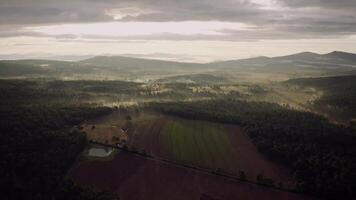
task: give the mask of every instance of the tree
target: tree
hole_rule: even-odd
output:
[[[125,117],[126,121],[131,121],[132,119],[133,118],[129,115],[128,115]]]
[[[259,173],[256,178],[257,183],[262,184],[263,184],[264,177],[263,176],[261,173]]]
[[[279,188],[283,188],[283,183],[281,182],[279,182],[278,185]]]
[[[247,177],[244,171],[240,171],[239,174],[239,179],[243,181],[246,181],[247,179]]]

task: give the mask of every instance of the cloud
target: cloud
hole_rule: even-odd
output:
[[[84,0],[77,1],[61,0],[55,0],[51,1],[43,0],[2,0],[0,3],[0,23],[3,24],[13,25],[14,24],[42,24],[65,23],[82,22],[105,21],[113,19],[104,13],[105,11],[107,5],[93,1],[87,2]]]
[[[127,40],[222,40],[242,41],[272,39],[291,39],[341,37],[356,35],[356,0],[350,0],[222,0],[100,0],[0,0],[0,37],[14,37],[18,36],[39,37],[49,37],[61,40],[77,40],[90,39],[98,41],[102,39]],[[161,22],[163,27],[166,22],[199,21],[216,21],[247,24],[251,27],[247,30],[236,30],[225,28],[215,31],[222,34],[211,35],[202,33],[180,34],[163,32],[140,35],[132,34],[128,36],[116,35],[117,36],[97,35],[88,33],[78,34],[66,33],[52,34],[41,33],[23,28],[25,27],[48,26],[53,25],[78,23],[82,24],[116,22]]]
[[[281,3],[281,4],[293,7],[317,7],[321,8],[338,9],[354,9],[356,6],[356,1],[352,0],[277,0],[277,2]]]
[[[215,1],[213,0],[116,0],[105,0],[101,1],[97,0],[54,0],[50,1],[46,0],[2,0],[0,3],[0,23],[5,24],[42,24],[57,23],[80,22],[89,22],[112,21],[116,19],[124,21],[158,21],[213,20],[230,21],[247,20],[259,16],[261,19],[263,13],[260,12],[258,4],[245,0],[236,1],[228,0]]]

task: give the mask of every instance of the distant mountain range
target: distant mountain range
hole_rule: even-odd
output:
[[[166,78],[163,80],[167,81],[166,77],[174,77],[178,80],[184,80],[184,75],[199,74],[208,74],[216,76],[227,77],[231,80],[251,77],[254,82],[254,77],[266,75],[272,80],[274,75],[285,79],[302,77],[356,74],[356,54],[344,52],[335,51],[327,54],[320,54],[309,52],[304,52],[285,56],[273,57],[258,57],[246,59],[222,61],[203,64],[197,63],[189,63],[149,59],[137,58],[118,56],[99,56],[75,62],[66,61],[44,60],[37,60],[33,59],[27,60],[4,60],[0,61],[0,77],[5,78],[36,78],[40,77],[44,78],[73,79],[119,79],[145,81]]]
[[[275,57],[258,57],[246,59],[232,60],[216,62],[209,64],[217,65],[221,65],[225,66],[228,65],[249,64],[253,65],[275,63],[284,63],[288,62],[290,63],[294,62],[317,63],[324,63],[328,64],[332,63],[349,65],[354,67],[356,64],[356,54],[338,51],[334,51],[326,54],[319,54],[311,52],[303,52],[295,54],[283,56]]]

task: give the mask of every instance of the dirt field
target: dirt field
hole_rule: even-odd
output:
[[[138,200],[142,199],[147,200],[204,200],[234,200],[238,199],[249,200],[273,200],[286,199],[291,200],[312,199],[305,196],[288,192],[271,189],[263,186],[254,185],[249,183],[232,181],[215,175],[207,174],[176,166],[165,163],[149,160],[123,152],[121,152],[111,161],[83,161],[70,171],[70,177],[76,182],[86,186],[112,191],[118,193],[121,199],[130,200]]]
[[[130,148],[141,152],[144,151],[154,156],[171,160],[186,164],[215,170],[219,169],[226,173],[237,175],[243,170],[247,176],[248,180],[255,181],[258,174],[262,174],[266,178],[274,179],[275,183],[282,182],[285,186],[292,187],[292,182],[287,169],[270,161],[257,151],[256,147],[252,144],[248,136],[242,130],[239,126],[233,125],[226,125],[201,121],[181,119],[173,117],[164,116],[152,120],[152,119],[139,123],[134,131],[128,131],[129,138],[128,144]]]
[[[242,129],[241,127],[234,125],[227,125],[226,127],[229,131],[228,133],[231,139],[232,145],[235,149],[236,157],[238,157],[241,162],[239,162],[238,168],[246,172],[247,178],[252,181],[255,181],[257,176],[259,173],[266,177],[274,180],[276,184],[280,181],[283,183],[284,187],[293,188],[294,184],[290,176],[289,171],[286,167],[275,163],[271,161],[259,152],[246,133]]]
[[[98,125],[85,124],[87,125],[83,125],[83,131],[87,134],[87,138],[91,141],[100,143],[107,144],[115,145],[123,143],[125,141],[127,141],[128,137],[125,131],[122,130],[119,126],[103,125]]]
[[[134,117],[130,120],[131,126],[126,132],[122,132],[121,128],[126,123],[124,117],[115,114],[90,123],[84,127],[84,131],[88,133],[88,138],[93,141],[109,144],[116,144],[119,140],[111,140],[114,136],[126,141],[127,146],[133,151],[144,152],[155,157],[162,158],[197,167],[207,168],[212,171],[217,170],[236,176],[242,171],[246,174],[248,180],[255,181],[258,174],[262,174],[266,178],[272,179],[276,185],[281,181],[285,187],[293,188],[294,184],[286,168],[270,161],[257,151],[256,147],[252,144],[249,138],[238,125],[227,125],[203,121],[182,119],[170,116],[158,115],[142,115],[138,117]],[[92,129],[93,125],[96,128]]]

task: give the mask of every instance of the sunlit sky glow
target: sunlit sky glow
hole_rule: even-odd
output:
[[[204,22],[194,21],[185,21],[183,22],[115,22],[101,23],[79,24],[67,24],[59,25],[43,26],[25,27],[26,30],[50,35],[55,36],[68,34],[69,35],[73,35],[73,37],[78,37],[88,35],[95,35],[104,37],[107,36],[136,36],[145,35],[160,34],[164,33],[169,34],[194,35],[194,34],[215,35],[223,35],[227,34],[219,31],[224,29],[237,30],[247,30],[247,25],[236,23],[223,22],[213,21]]]
[[[285,55],[302,51],[310,51],[325,53],[334,50],[356,52],[356,2],[352,0],[343,0],[339,1],[325,0],[225,0],[218,1],[208,0],[188,0],[184,1],[172,0],[122,0],[118,1],[74,0],[49,1],[41,0],[1,0],[0,5],[0,38],[1,58],[23,57],[43,57],[47,55],[100,55],[107,54],[114,55],[125,54],[182,61],[205,62],[221,60],[244,58],[264,55],[269,56]]]

